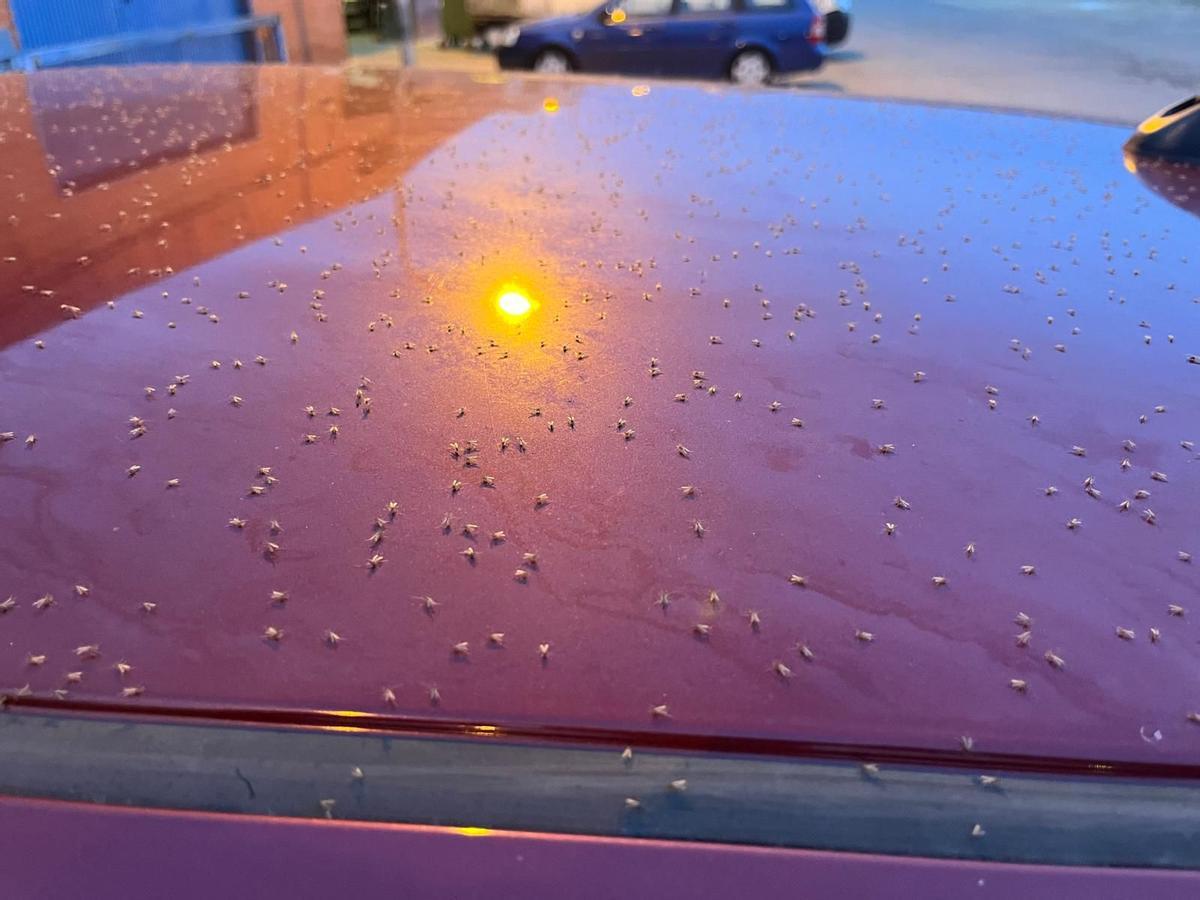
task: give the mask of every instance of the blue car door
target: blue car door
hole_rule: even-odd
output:
[[[677,0],[673,19],[668,30],[669,37],[665,48],[664,61],[671,74],[687,76],[722,76],[734,50],[735,26],[732,0]]]
[[[614,25],[625,20],[625,13],[619,10],[619,4],[613,4],[604,8],[594,15],[591,21],[576,28],[572,34],[575,43],[574,50],[579,60],[581,69],[586,72],[616,72],[619,68],[618,48],[627,37]]]
[[[777,65],[785,71],[794,67],[796,60],[810,58],[812,51],[808,44],[808,34],[813,15],[810,5],[802,0],[740,0],[743,11],[737,15],[739,38],[755,38],[771,47]]]
[[[674,0],[623,0],[610,6],[600,15],[596,24],[585,29],[577,45],[583,70],[637,74],[665,73],[669,71],[663,57],[668,42],[667,29],[673,24],[671,14]]]

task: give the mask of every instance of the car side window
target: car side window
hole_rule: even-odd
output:
[[[625,17],[632,18],[657,17],[668,16],[671,12],[674,0],[625,0],[620,6],[620,11],[624,12]]]
[[[778,11],[792,8],[793,5],[792,0],[742,0],[744,9],[748,12],[761,11]]]
[[[727,12],[731,10],[733,4],[732,0],[678,0],[677,13],[682,15],[693,14],[709,14]]]

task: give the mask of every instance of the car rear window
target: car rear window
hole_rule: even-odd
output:
[[[697,14],[727,12],[732,8],[732,0],[679,0],[677,11],[681,14]]]
[[[665,16],[670,14],[672,6],[672,0],[627,0],[620,6],[628,17],[640,17]]]

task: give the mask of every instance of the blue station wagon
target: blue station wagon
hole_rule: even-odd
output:
[[[509,29],[497,54],[501,68],[556,73],[575,71],[713,78],[727,78],[738,84],[762,84],[777,74],[818,69],[823,59],[820,45],[824,38],[824,18],[814,13],[807,0],[617,0],[585,14],[550,19]]]

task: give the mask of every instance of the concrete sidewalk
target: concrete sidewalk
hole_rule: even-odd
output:
[[[458,71],[472,73],[494,73],[499,71],[493,53],[459,48],[442,48],[437,40],[432,39],[417,42],[414,46],[415,65],[426,69]],[[402,66],[401,49],[398,43],[376,41],[372,35],[351,35],[351,56],[346,65],[352,67],[364,66],[373,67]]]

